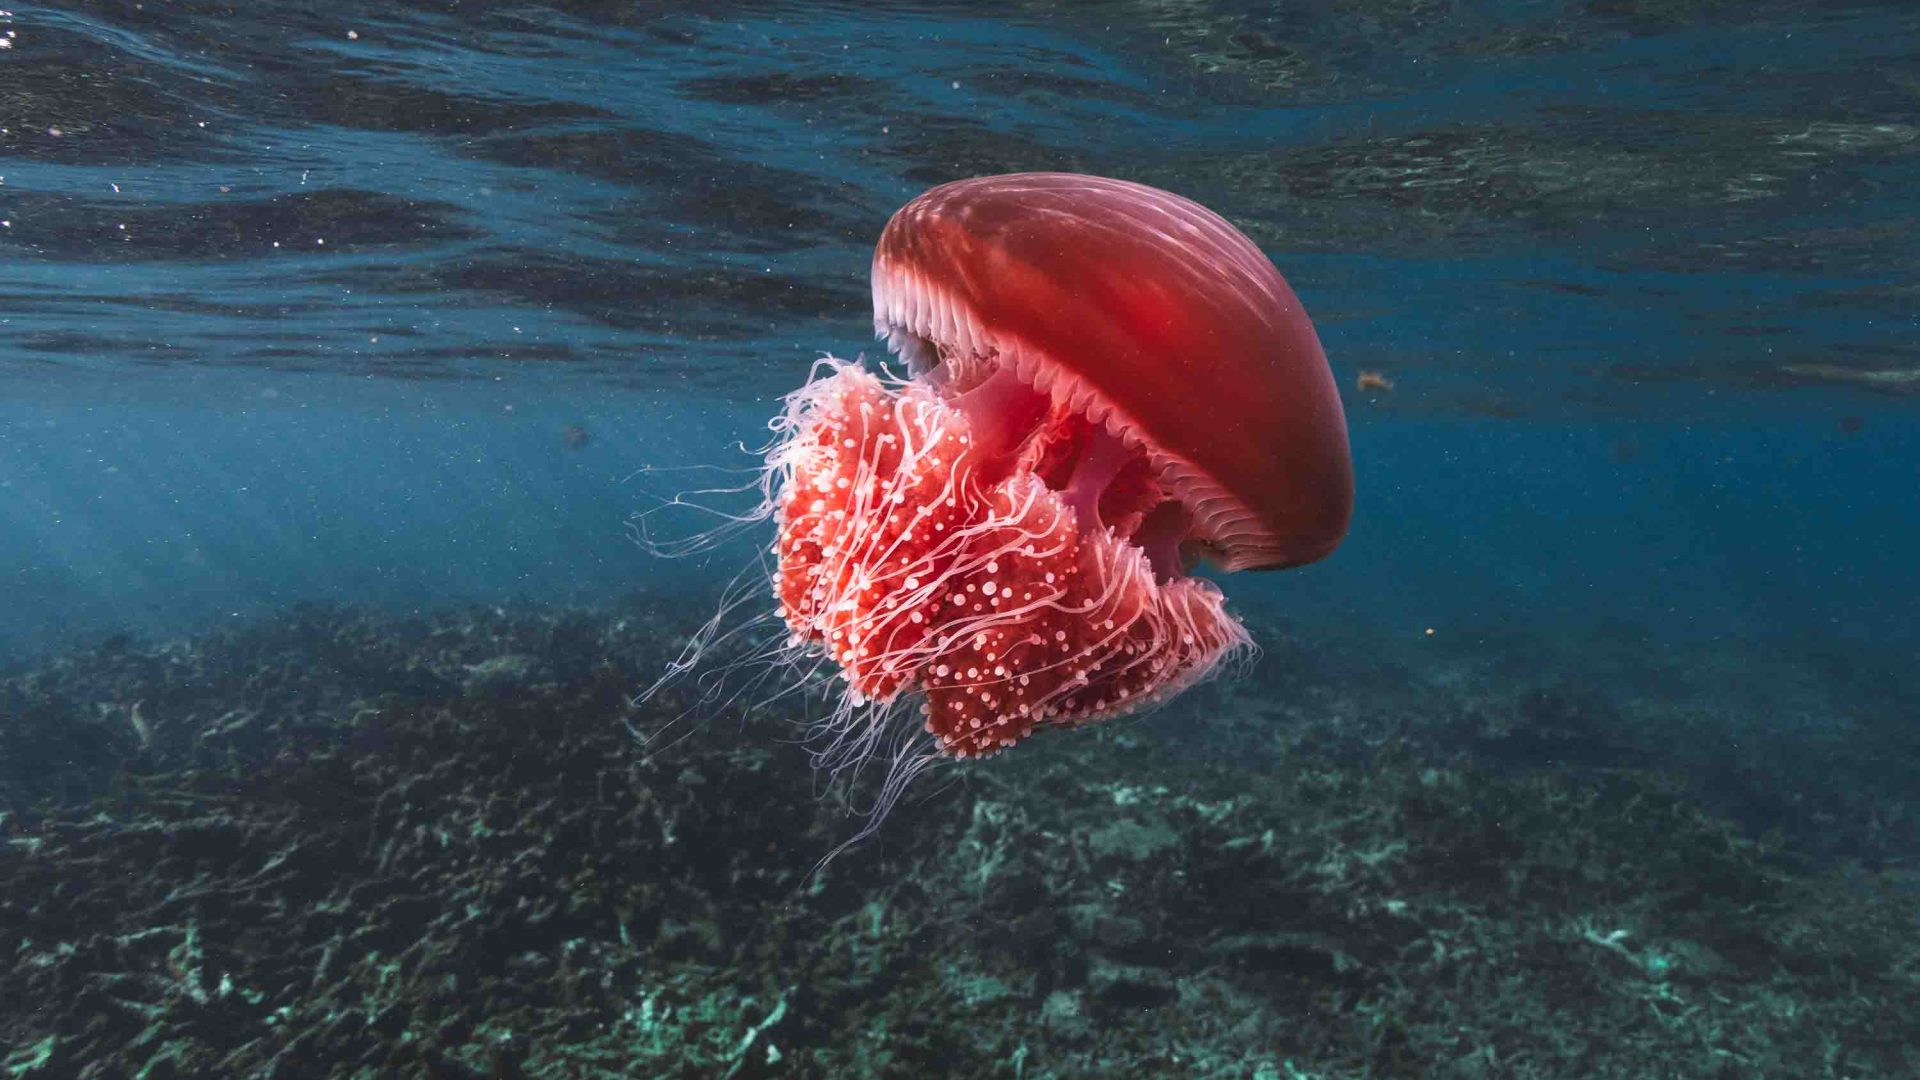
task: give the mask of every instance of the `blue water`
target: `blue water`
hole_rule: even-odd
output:
[[[1920,158],[1913,9],[1906,5],[1502,5],[1435,18],[1391,5],[1284,14],[1229,3],[1176,15],[1147,4],[850,7],[830,4],[520,8],[489,13],[432,4],[224,9],[103,3],[15,9],[0,62],[0,581],[0,645],[32,654],[127,627],[165,634],[310,598],[409,607],[504,596],[575,601],[651,580],[698,592],[718,581],[647,559],[621,526],[684,465],[730,466],[816,354],[868,351],[865,274],[871,241],[892,209],[932,182],[1031,167],[1103,172],[1173,188],[1218,208],[1263,244],[1314,313],[1348,402],[1360,497],[1350,541],[1324,565],[1230,582],[1235,604],[1275,612],[1345,648],[1421,655],[1495,641],[1698,653],[1763,681],[1845,660],[1911,693],[1920,593],[1919,346]],[[1390,375],[1391,393],[1358,393],[1359,370]]]
[[[1727,1016],[1792,1048],[1772,1076],[1861,1073],[1836,1050],[1912,1063],[1913,1037],[1866,999],[1911,1000],[1910,921],[1842,876],[1791,894],[1775,864],[1720,877],[1695,828],[1649,799],[1595,797],[1595,841],[1544,810],[1558,788],[1473,806],[1467,769],[1516,763],[1583,783],[1624,763],[1672,773],[1744,842],[1773,831],[1822,872],[1853,858],[1912,887],[1920,768],[1920,4],[1799,0],[1073,0],[991,3],[345,2],[70,0],[0,9],[0,689],[38,709],[17,743],[41,755],[0,777],[119,793],[158,822],[200,806],[127,779],[119,755],[165,774],[259,745],[324,808],[342,796],[305,710],[340,724],[362,780],[399,770],[420,730],[466,722],[460,767],[540,760],[486,726],[522,707],[485,686],[488,640],[415,649],[388,714],[385,660],[288,675],[252,729],[251,644],[207,646],[214,675],[163,716],[149,652],[223,628],[271,627],[304,605],[432,616],[478,602],[515,610],[651,612],[674,649],[771,538],[764,528],[678,561],[635,543],[632,520],[682,490],[745,483],[770,419],[821,354],[874,358],[867,276],[873,242],[892,211],[935,183],[982,174],[1055,169],[1112,175],[1176,191],[1220,211],[1272,256],[1316,322],[1348,410],[1358,498],[1349,539],[1328,559],[1300,570],[1215,576],[1267,654],[1153,719],[1128,722],[1205,761],[1239,757],[1239,783],[1313,809],[1326,836],[1416,836],[1431,821],[1461,823],[1460,908],[1445,864],[1371,881],[1342,854],[1267,828],[1180,856],[1214,875],[1169,887],[1151,857],[1106,879],[1035,876],[1130,822],[1219,821],[1144,783],[1105,790],[1058,833],[996,773],[909,810],[939,825],[878,849],[934,882],[964,863],[980,927],[898,928],[949,911],[891,880],[807,894],[797,803],[713,729],[697,768],[645,761],[632,821],[670,803],[698,825],[693,856],[640,829],[621,834],[664,862],[587,868],[628,885],[698,882],[647,900],[660,934],[611,947],[614,900],[589,910],[603,971],[674,983],[684,1017],[716,999],[733,1068],[788,1006],[756,983],[700,997],[769,932],[786,958],[793,925],[940,952],[898,980],[960,971],[1007,923],[1045,944],[1056,906],[1134,914],[1119,882],[1154,882],[1196,905],[1179,978],[1265,963],[1336,989],[1244,1006],[1309,1050],[1325,1023],[1387,1062],[1376,1075],[1497,1076],[1495,1046],[1532,1022],[1489,1005],[1483,1069],[1434,1011],[1404,1022],[1443,1048],[1403,1058],[1366,995],[1337,990],[1349,948],[1416,1001],[1465,1003],[1599,985],[1641,1044],[1522,1050],[1523,1064],[1655,1051]],[[24,975],[56,981],[49,1017],[98,969],[144,973],[82,1003],[141,993],[208,1030],[176,948],[134,957],[149,912],[93,928],[121,944],[72,950],[54,929],[75,894],[46,877],[114,865],[115,826],[63,825],[60,869],[4,805],[5,855],[41,890],[14,907]],[[1122,1020],[1080,1044],[1044,963],[1022,959],[1035,1015],[989,1063],[1011,1077],[1074,1075],[1060,1046],[1093,1060],[1126,1025],[1215,1015],[1213,998],[1156,1013],[1121,992]],[[318,910],[297,974],[243,1029],[261,1048],[285,1001],[337,1036],[305,973],[341,906],[329,879],[287,909]],[[795,1003],[781,1040],[858,1038],[872,1003],[850,990]],[[487,835],[419,853],[419,881],[478,891]],[[1463,911],[1491,927],[1524,878],[1539,884],[1499,940],[1517,968],[1478,975]],[[427,784],[385,850],[494,797],[469,774],[460,801]],[[231,802],[302,837],[332,835],[265,782]],[[1240,932],[1294,903],[1340,913],[1277,945]],[[749,929],[708,954],[677,921],[704,903]],[[570,685],[568,723],[615,725],[624,694]],[[1566,857],[1544,832],[1630,862],[1644,895]],[[343,854],[346,893],[384,896],[388,854]],[[1749,1044],[1713,1031],[1686,1048],[1727,1075]],[[162,895],[203,871],[144,839]],[[1009,754],[1037,771],[1078,760],[1049,734]],[[1400,978],[1423,963],[1395,912],[1432,935],[1431,995]],[[542,812],[589,783],[533,805],[512,850],[546,852]],[[1863,1021],[1833,1030],[1784,1015],[1808,1000]],[[281,865],[228,836],[242,885]],[[0,1035],[53,1039],[54,1022],[0,1014]],[[1277,1052],[1226,1076],[1310,1075]],[[334,653],[268,636],[262,664]],[[1599,992],[1549,1002],[1578,1034]],[[1446,770],[1424,776],[1390,756],[1402,739]],[[1241,879],[1251,850],[1305,853]],[[683,533],[715,522],[671,512],[647,521]],[[543,788],[502,766],[503,800]],[[280,899],[227,913],[244,932]],[[1029,795],[1084,791],[1028,775]],[[1136,752],[1123,733],[1087,753]]]

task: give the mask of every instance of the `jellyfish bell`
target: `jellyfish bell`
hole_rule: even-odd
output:
[[[1345,537],[1354,488],[1344,415],[1336,385],[1316,333],[1290,286],[1256,245],[1219,215],[1183,197],[1140,184],[1076,174],[1038,173],[986,177],[942,185],[913,200],[890,219],[877,246],[872,275],[876,333],[918,366],[947,357],[963,386],[1002,371],[1147,449],[1180,500],[1196,514],[1195,536],[1223,570],[1298,566],[1324,557]]]
[[[1125,181],[1046,172],[989,177],[942,185],[916,198],[890,219],[875,250],[872,277],[876,332],[907,365],[909,377],[890,380],[837,360],[790,398],[767,463],[777,526],[775,592],[792,649],[826,658],[846,685],[818,752],[830,763],[864,760],[899,704],[917,701],[931,756],[978,757],[1010,747],[1042,727],[1081,725],[1166,699],[1251,644],[1214,583],[1188,574],[1200,558],[1227,570],[1294,567],[1326,556],[1344,537],[1354,497],[1345,423],[1337,388],[1310,320],[1272,262],[1225,219],[1178,195]]]

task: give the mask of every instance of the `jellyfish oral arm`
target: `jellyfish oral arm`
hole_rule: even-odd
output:
[[[1021,452],[1046,419],[1051,407],[1048,397],[1023,381],[1010,368],[1000,368],[970,389],[958,394],[952,401],[952,406],[966,417],[976,466],[987,478],[996,479],[1015,467]]]
[[[1159,508],[1165,500],[1141,451],[998,370],[957,395],[941,380],[919,379],[890,385],[853,365],[840,365],[798,394],[790,414],[790,438],[771,461],[787,475],[780,497],[777,593],[795,641],[824,652],[840,670],[851,702],[885,707],[915,690],[923,694],[924,726],[943,753],[976,757],[1009,747],[1041,725],[1075,725],[1137,708],[1187,685],[1251,642],[1212,583],[1179,576],[1178,531],[1188,517]],[[872,746],[843,709],[820,733],[825,763],[841,768]],[[1153,551],[1130,542],[1128,533],[1145,529]]]
[[[1142,455],[1132,450],[1118,437],[1097,426],[1088,430],[1081,449],[1073,463],[1062,493],[1063,500],[1072,509],[1081,528],[1088,531],[1102,527],[1100,512],[1101,501],[1123,469]]]
[[[984,482],[994,482],[1023,467],[1038,472],[1049,486],[1058,491],[1084,533],[1112,528],[1127,540],[1159,502],[1173,503],[1156,516],[1156,542],[1148,553],[1160,581],[1184,574],[1192,563],[1175,556],[1185,535],[1168,535],[1176,527],[1190,530],[1195,519],[1172,498],[1163,498],[1165,487],[1156,477],[1158,468],[1145,448],[1128,441],[1107,426],[1082,415],[1023,378],[1014,364],[997,364],[991,358],[969,357],[962,369],[977,380],[970,388],[958,390],[958,380],[941,361],[920,365],[926,382],[948,396],[948,404],[965,417],[974,472]]]

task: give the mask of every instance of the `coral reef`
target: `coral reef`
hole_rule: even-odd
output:
[[[1031,752],[956,770],[902,803],[875,839],[813,873],[818,858],[859,824],[819,794],[791,737],[798,718],[765,710],[640,742],[682,703],[630,704],[630,693],[678,647],[677,630],[638,606],[624,615],[482,610],[409,620],[322,609],[168,645],[120,640],[0,679],[0,996],[0,1039],[8,1078],[320,1077],[1223,1077],[1910,1076],[1920,1070],[1920,956],[1911,933],[1920,904],[1891,872],[1812,864],[1707,812],[1693,794],[1629,757],[1588,770],[1523,767],[1525,757],[1589,755],[1600,706],[1567,692],[1474,712],[1450,753],[1433,737],[1342,741],[1337,724],[1298,737],[1271,767],[1208,762],[1141,723],[1036,740]],[[1235,709],[1231,686],[1209,700]]]

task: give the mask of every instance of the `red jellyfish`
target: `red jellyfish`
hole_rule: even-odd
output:
[[[1338,391],[1312,324],[1270,259],[1222,217],[1185,198],[1143,185],[1084,175],[1037,173],[985,177],[938,186],[910,202],[887,223],[871,264],[876,331],[908,365],[910,377],[885,379],[850,363],[823,359],[820,376],[791,396],[767,464],[777,530],[775,591],[792,650],[827,660],[845,683],[816,752],[835,767],[863,760],[917,703],[927,740],[896,741],[896,782],[938,757],[970,758],[999,752],[1044,727],[1077,726],[1164,701],[1251,643],[1212,582],[1187,575],[1200,558],[1226,570],[1293,567],[1327,556],[1346,534],[1353,496],[1346,426]]]

